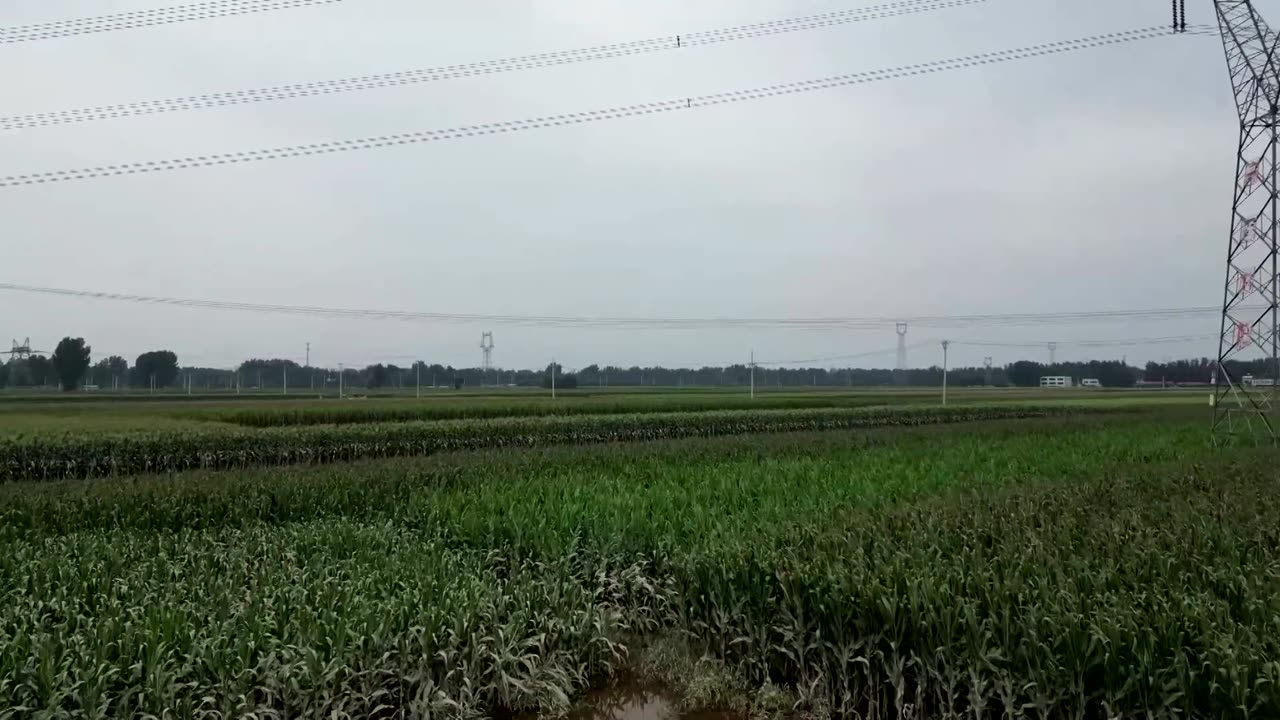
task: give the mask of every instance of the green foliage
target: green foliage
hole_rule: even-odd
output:
[[[64,337],[57,345],[51,359],[53,369],[59,380],[60,386],[64,391],[77,390],[90,365],[91,349],[82,338]]]
[[[15,373],[22,379],[22,384],[39,387],[47,386],[54,377],[53,365],[47,357],[40,355],[33,355],[25,360],[17,363],[19,372]]]
[[[899,409],[851,409],[723,411],[701,413],[515,418],[373,425],[285,427],[253,431],[211,429],[103,434],[40,435],[0,439],[0,481],[49,480],[206,469],[242,468],[258,465],[314,464],[363,459],[430,455],[438,452],[492,448],[641,441],[688,437],[921,425],[1003,418],[1027,418],[1084,411],[1069,408],[1006,406]]]
[[[367,376],[366,387],[370,389],[375,389],[380,388],[388,384],[389,374],[387,366],[381,364],[369,365],[364,371]]]
[[[676,637],[703,658],[695,694],[724,705],[733,691],[771,697],[782,686],[801,712],[849,717],[1276,717],[1280,603],[1280,498],[1274,452],[1209,449],[1201,421],[1104,415],[838,433],[684,439],[647,445],[567,447],[333,465],[104,481],[9,485],[0,489],[0,703],[20,716],[156,717],[492,717],[501,709],[562,711],[570,695],[627,660],[633,637]]]
[[[422,403],[395,401],[377,403],[343,404],[326,403],[184,413],[183,417],[220,421],[258,428],[331,424],[358,424],[467,419],[583,415],[611,415],[671,412],[703,412],[716,410],[850,408],[884,404],[919,402],[918,395],[893,398],[877,394],[813,396],[762,397],[754,400],[742,395],[691,395],[565,397],[552,402],[549,397],[527,398],[516,396],[501,398],[469,398],[458,402],[438,400]]]
[[[296,387],[307,382],[308,378],[300,365],[291,360],[283,359],[251,359],[242,363],[236,371],[241,378],[243,383],[260,388],[273,387],[282,387],[290,383]],[[225,372],[215,371],[224,376]],[[208,380],[202,376],[201,380]]]
[[[135,387],[144,388],[151,387],[153,382],[156,388],[162,388],[173,384],[177,378],[179,371],[177,355],[171,351],[163,350],[144,353],[138,357],[132,370],[131,384]]]
[[[117,385],[124,385],[128,379],[129,366],[126,360],[119,356],[112,356],[100,360],[94,364],[90,372],[91,382],[101,388],[111,388]]]
[[[497,553],[455,549],[412,530],[340,520],[281,528],[178,533],[162,536],[92,533],[10,545],[0,563],[0,580],[6,588],[23,587],[18,599],[0,608],[0,704],[7,708],[57,710],[87,717],[243,717],[276,710],[290,717],[389,717],[392,709],[411,717],[479,717],[484,707],[565,708],[570,693],[620,662],[622,635],[647,630],[671,593],[648,578],[647,567],[586,564],[571,556],[552,564],[515,560]]]
[[[1006,366],[1005,371],[1010,382],[1017,386],[1026,387],[1038,386],[1041,376],[1067,376],[1078,380],[1086,378],[1098,379],[1103,387],[1117,388],[1132,387],[1141,376],[1141,371],[1120,361],[1063,362],[1050,365],[1031,361],[1019,361]]]

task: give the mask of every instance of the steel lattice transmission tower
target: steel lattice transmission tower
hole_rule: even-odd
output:
[[[1227,263],[1219,350],[1214,377],[1214,408],[1213,429],[1215,440],[1225,435],[1246,433],[1262,441],[1275,443],[1277,427],[1274,416],[1276,383],[1280,375],[1277,324],[1277,200],[1278,196],[1277,127],[1280,105],[1280,78],[1276,33],[1267,26],[1250,0],[1214,0],[1239,119],[1239,145]],[[1245,382],[1244,372],[1233,372],[1230,361],[1255,360],[1265,357],[1270,383]]]
[[[908,330],[908,323],[896,323],[896,331],[898,338],[895,371],[895,379],[898,385],[903,385],[907,384],[907,353],[906,338]]]
[[[12,361],[20,362],[29,359],[33,353],[31,347],[29,338],[26,338],[20,345],[17,340],[12,340],[12,349],[7,353]]]
[[[480,347],[482,350],[482,378],[481,385],[488,378],[492,367],[492,352],[494,348],[493,336],[492,332],[483,332]]]

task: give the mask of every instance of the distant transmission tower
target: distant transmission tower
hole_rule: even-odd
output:
[[[983,361],[985,370],[985,386],[991,387],[993,378],[992,375],[993,358],[989,356],[986,356]]]
[[[16,340],[12,340],[12,349],[7,353],[12,361],[21,361],[31,358],[32,352],[29,338],[26,338],[21,344]]]
[[[492,367],[492,352],[494,348],[493,336],[492,332],[483,332],[480,346],[482,350],[482,376],[481,385],[488,377]]]
[[[908,330],[908,323],[896,323],[896,331],[898,336],[895,372],[897,385],[905,385],[907,382],[907,353],[906,338]]]
[[[1277,305],[1277,200],[1278,196],[1277,123],[1280,119],[1280,60],[1277,56],[1277,37],[1254,8],[1252,0],[1214,0],[1239,119],[1239,137],[1237,165],[1217,363],[1214,374],[1214,410],[1212,427],[1215,441],[1232,434],[1246,434],[1259,441],[1276,443],[1275,395],[1280,377],[1280,362]],[[1263,360],[1265,379],[1247,378],[1240,361]]]

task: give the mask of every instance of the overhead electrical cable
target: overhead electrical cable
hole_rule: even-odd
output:
[[[431,82],[442,80],[516,71],[686,48],[823,28],[983,3],[989,0],[905,0],[860,9],[765,22],[716,30],[579,49],[553,52],[440,67],[254,89],[250,89],[7,117],[0,117],[0,128],[10,130],[158,113],[186,111]]]
[[[831,362],[894,354],[900,349],[896,347],[844,355],[798,360],[772,361],[756,361],[752,364],[758,366],[776,366]],[[923,341],[906,346],[906,350],[914,350],[935,344],[934,341]]]
[[[18,43],[179,23],[248,14],[336,3],[345,0],[217,0],[209,2],[91,17],[0,28],[0,44]]]
[[[1071,348],[1103,348],[1144,346],[1217,340],[1219,336],[1215,334],[1195,335],[1105,340],[1077,340],[1059,341],[1055,343],[1058,349]],[[832,362],[895,354],[900,348],[891,347],[882,349],[850,354],[797,360],[775,361],[755,361],[755,366],[774,366]],[[990,342],[957,340],[948,342],[953,346],[967,346],[1027,349],[1044,349],[1047,343],[1021,342]],[[929,347],[938,347],[938,340],[927,340],[908,345],[905,349],[913,351]],[[722,365],[743,364],[744,363],[722,363]]]
[[[493,135],[685,110],[803,93],[986,65],[1176,35],[1166,27],[1153,27],[967,56],[939,61],[720,93],[590,111],[449,128],[237,152],[219,153],[153,161],[105,165],[94,167],[0,177],[0,187],[53,183],[102,177],[153,173],[200,167],[245,163]]]
[[[389,319],[460,324],[477,322],[510,325],[613,328],[622,329],[691,330],[746,328],[857,330],[884,329],[905,321],[914,327],[949,328],[1037,325],[1174,320],[1215,316],[1221,313],[1219,306],[1161,309],[935,316],[792,318],[686,318],[559,316],[473,314],[324,307],[190,299],[33,286],[0,282],[0,291],[7,291],[88,299],[195,308],[357,319]]]
[[[1070,347],[1093,348],[1101,348],[1174,344],[1215,340],[1219,338],[1219,334],[1199,334],[1192,335],[1113,339],[1107,340],[1069,340],[1051,341],[1058,348]],[[959,346],[1028,349],[1044,349],[1051,342],[1017,342],[966,340],[951,340],[951,345]]]

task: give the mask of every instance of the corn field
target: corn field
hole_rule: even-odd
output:
[[[1201,417],[1179,412],[1004,415],[958,409],[953,416],[908,414],[855,433],[824,430],[767,435],[691,432],[646,443],[580,445],[575,441],[473,445],[468,452],[326,464],[192,469],[180,474],[3,484],[0,496],[0,717],[173,718],[480,718],[508,712],[564,713],[584,689],[627,666],[647,638],[673,633],[753,686],[785,687],[795,717],[935,718],[1280,717],[1280,478],[1273,449],[1209,449]],[[602,418],[565,418],[552,427],[586,427]]]
[[[855,394],[821,393],[750,398],[744,395],[707,394],[612,397],[608,395],[589,397],[567,397],[550,403],[546,397],[524,400],[509,398],[468,398],[460,400],[435,400],[419,403],[404,401],[378,401],[341,404],[327,403],[299,406],[257,406],[218,411],[191,411],[181,415],[192,419],[211,420],[258,428],[308,425],[385,423],[488,418],[693,412],[705,412],[721,410],[850,408],[918,402],[927,399],[911,395],[861,392]]]
[[[989,406],[940,408],[888,409],[753,410],[631,415],[507,418],[344,426],[312,426],[240,430],[214,425],[170,431],[111,433],[46,434],[0,438],[0,481],[65,479],[185,471],[195,469],[232,469],[262,465],[317,464],[364,459],[430,455],[438,452],[492,448],[641,441],[673,438],[964,422],[984,419],[1041,417],[1068,410],[1054,407]]]

